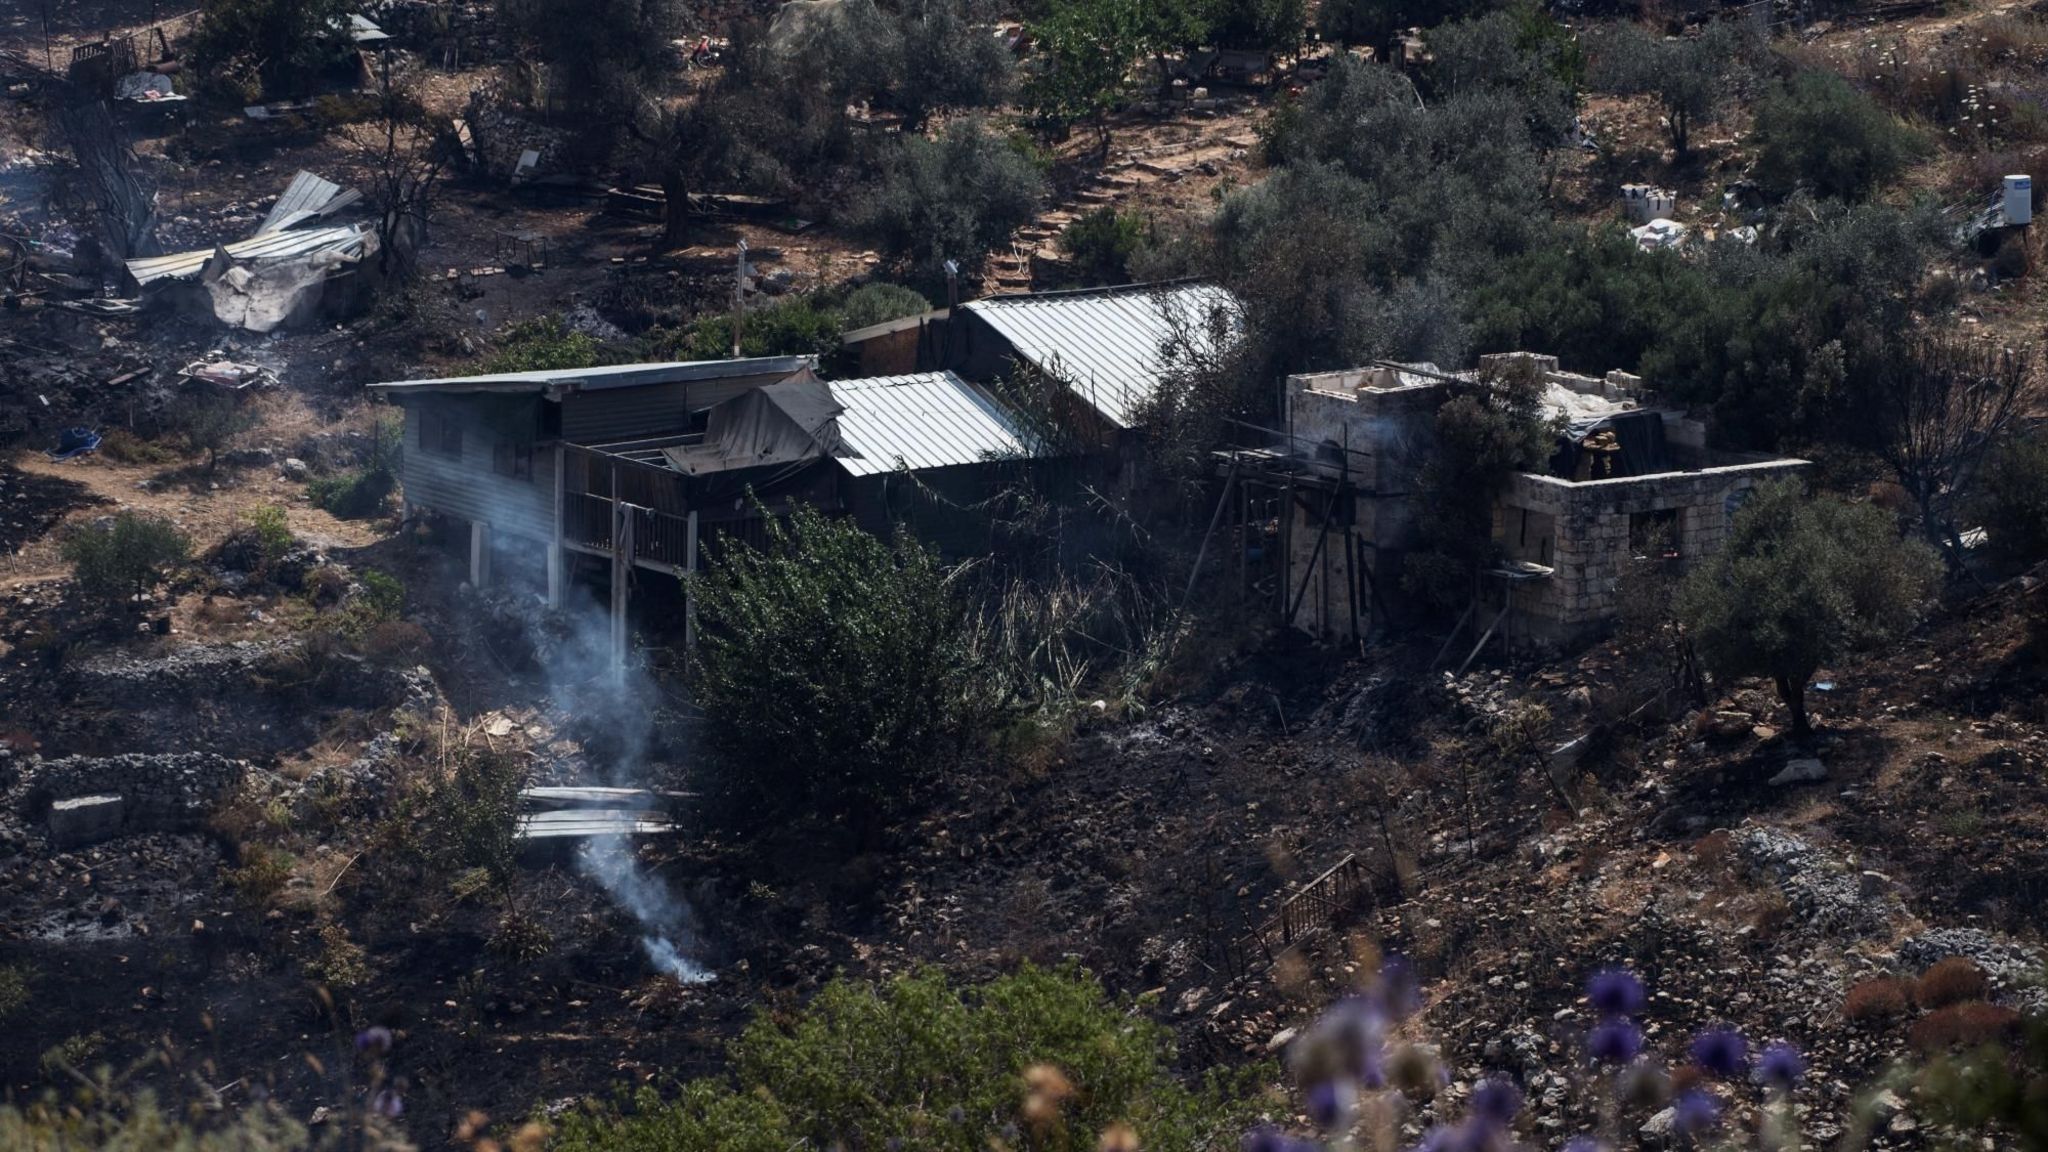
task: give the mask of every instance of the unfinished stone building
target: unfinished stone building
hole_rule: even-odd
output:
[[[1494,635],[1541,647],[1568,645],[1600,633],[1615,617],[1617,583],[1627,565],[1638,560],[1688,564],[1720,547],[1734,513],[1756,485],[1803,470],[1806,461],[1724,452],[1708,447],[1705,425],[1676,409],[1658,406],[1637,377],[1619,371],[1599,379],[1561,371],[1554,357],[1516,353],[1483,358],[1481,373],[1515,367],[1539,373],[1547,406],[1564,427],[1547,471],[1516,474],[1497,500],[1493,532],[1503,561],[1485,573],[1481,598],[1468,618],[1475,639]],[[1247,481],[1282,491],[1279,548],[1283,619],[1321,638],[1351,641],[1410,609],[1401,590],[1404,557],[1420,543],[1422,470],[1435,448],[1435,413],[1460,378],[1429,365],[1391,365],[1289,378],[1285,448],[1265,453],[1237,453],[1235,466]]]

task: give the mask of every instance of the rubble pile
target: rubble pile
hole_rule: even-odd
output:
[[[1817,849],[1804,838],[1778,828],[1756,825],[1735,830],[1731,844],[1752,873],[1778,885],[1796,910],[1819,930],[1871,937],[1887,933],[1892,920],[1902,911],[1888,893],[1888,883],[1879,872],[1856,870]]]

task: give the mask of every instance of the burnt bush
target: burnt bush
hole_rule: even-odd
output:
[[[1916,1051],[1930,1055],[1958,1049],[1972,1049],[2001,1042],[2009,1037],[2020,1019],[2019,1013],[2011,1009],[1978,1001],[1955,1004],[1932,1012],[1915,1023],[1910,1034],[1910,1043]]]
[[[1877,978],[1860,982],[1850,988],[1845,998],[1842,1010],[1845,1018],[1854,1022],[1861,1022],[1897,1018],[1908,1010],[1910,986],[1904,981],[1891,978]]]
[[[1989,991],[1989,981],[1982,968],[1966,957],[1947,957],[1929,968],[1914,985],[1914,1000],[1921,1008],[1934,1010],[1984,998]]]

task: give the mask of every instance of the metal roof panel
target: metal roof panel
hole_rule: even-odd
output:
[[[981,463],[989,460],[1031,458],[1042,454],[1033,437],[1021,427],[1015,416],[985,392],[946,372],[831,382],[832,391],[845,410],[838,419],[843,444],[860,455],[836,459],[851,475],[858,477],[905,469],[915,470]]]

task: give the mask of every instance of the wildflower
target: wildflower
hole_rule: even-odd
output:
[[[1691,1089],[1680,1094],[1673,1103],[1675,1130],[1682,1135],[1690,1136],[1710,1129],[1718,1123],[1721,1110],[1720,1102],[1709,1092],[1698,1089]]]
[[[1385,1085],[1384,1048],[1387,1019],[1379,1004],[1367,997],[1349,997],[1332,1007],[1297,1043],[1290,1056],[1298,1083],[1311,1084],[1338,1077],[1351,1079],[1366,1087],[1375,1088]]]
[[[1419,982],[1412,965],[1403,957],[1397,954],[1388,954],[1381,963],[1374,989],[1374,998],[1385,1013],[1395,1019],[1403,1019],[1417,1012],[1421,1005]]]
[[[1611,1064],[1628,1064],[1639,1055],[1643,1047],[1643,1034],[1639,1026],[1625,1017],[1617,1017],[1604,1021],[1595,1027],[1588,1036],[1587,1045],[1588,1054],[1597,1062]]]
[[[1607,1148],[1603,1143],[1593,1136],[1581,1134],[1573,1138],[1563,1146],[1562,1152],[1608,1152]]]
[[[358,1033],[355,1038],[356,1052],[363,1053],[381,1054],[389,1051],[393,1044],[394,1037],[390,1029],[380,1026],[373,1026]]]
[[[1325,1131],[1337,1132],[1350,1129],[1354,1117],[1357,1095],[1355,1088],[1348,1081],[1328,1080],[1310,1087],[1305,1098],[1306,1110],[1312,1122]]]
[[[1587,983],[1587,995],[1596,1010],[1606,1016],[1625,1016],[1637,1011],[1645,1004],[1646,994],[1641,981],[1627,968],[1611,967],[1595,973]]]
[[[1266,1125],[1254,1129],[1243,1137],[1240,1143],[1241,1152],[1320,1152],[1312,1142],[1288,1136],[1275,1127]]]
[[[1764,1085],[1788,1091],[1797,1085],[1803,1077],[1806,1069],[1803,1058],[1795,1046],[1787,1042],[1779,1041],[1766,1046],[1760,1055],[1755,1072],[1756,1079]]]
[[[1712,1075],[1726,1079],[1738,1077],[1748,1069],[1747,1043],[1739,1031],[1729,1027],[1716,1027],[1700,1033],[1694,1040],[1690,1048],[1690,1056],[1700,1068]]]
[[[1481,1081],[1473,1091],[1470,1108],[1473,1117],[1496,1128],[1504,1128],[1511,1124],[1523,1104],[1522,1092],[1506,1077],[1494,1076]]]
[[[404,1110],[402,1099],[398,1092],[390,1088],[383,1088],[373,1094],[369,1102],[370,1111],[374,1114],[392,1119],[400,1117]]]

